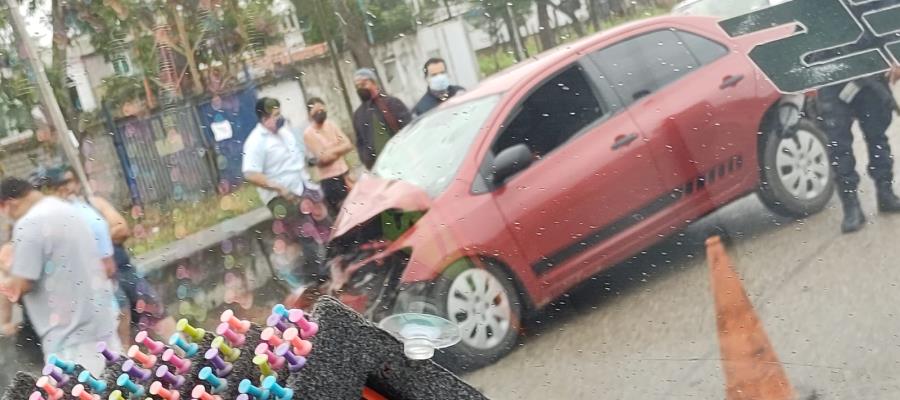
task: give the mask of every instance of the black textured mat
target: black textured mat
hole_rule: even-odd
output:
[[[315,306],[312,320],[319,324],[319,332],[309,340],[314,344],[306,365],[298,372],[288,375],[285,369],[279,373],[280,380],[294,391],[294,400],[360,400],[363,387],[368,386],[391,400],[450,400],[487,399],[483,395],[450,372],[431,361],[412,361],[404,356],[402,343],[333,298],[325,296]],[[234,363],[234,370],[226,379],[229,384],[228,391],[220,394],[224,400],[236,399],[238,383],[246,377],[259,386],[259,370],[250,361],[259,342],[260,325],[253,325],[247,335],[247,342],[240,348],[242,357]],[[209,364],[202,356],[214,336],[208,332],[201,344],[201,350],[192,358],[191,372],[185,376],[186,382],[178,389],[182,399],[190,399],[193,387],[202,383],[209,389],[209,385],[197,378],[197,371]],[[18,372],[2,400],[27,400],[35,388],[36,377]],[[102,378],[112,383],[122,373],[120,361],[108,366]],[[105,399],[110,391],[118,388],[113,385],[101,398]],[[164,365],[160,359],[156,366]],[[149,383],[142,383],[146,389]],[[66,395],[69,399],[70,387]]]

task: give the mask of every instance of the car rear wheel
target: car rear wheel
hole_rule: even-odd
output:
[[[827,140],[823,132],[811,121],[805,119],[800,121],[794,134],[785,136],[772,133],[765,138],[762,155],[760,197],[767,207],[777,214],[797,218],[803,218],[823,210],[833,195],[835,186],[827,150]]]
[[[522,309],[521,298],[511,276],[498,266],[484,261],[484,268],[476,267],[467,262],[459,262],[445,270],[434,289],[434,300],[440,315],[460,326],[462,338],[459,343],[438,353],[435,361],[453,370],[474,370],[490,364],[507,354],[515,345],[519,338]]]

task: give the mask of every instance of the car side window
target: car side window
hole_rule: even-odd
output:
[[[617,92],[626,106],[654,92],[685,75],[698,67],[698,62],[679,37],[673,30],[660,30],[636,37],[591,53],[588,57],[597,64]]]
[[[728,54],[728,48],[721,44],[695,34],[683,31],[677,31],[677,35],[681,38],[684,44],[698,61],[703,65],[707,65],[720,58]]]
[[[530,94],[519,106],[516,116],[509,122],[492,147],[494,154],[517,144],[523,143],[527,145],[537,159],[544,156],[574,137],[586,127],[605,116],[605,111],[583,69],[580,65],[576,64],[564,70],[544,83]]]

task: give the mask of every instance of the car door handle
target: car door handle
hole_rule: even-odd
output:
[[[630,144],[638,138],[638,134],[634,133],[630,133],[632,134],[618,136],[612,146],[612,150],[618,150]]]
[[[734,87],[738,84],[744,79],[744,75],[739,74],[737,75],[729,75],[723,78],[722,82],[719,88],[722,90],[732,87]]]

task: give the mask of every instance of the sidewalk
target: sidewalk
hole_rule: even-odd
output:
[[[261,207],[234,218],[225,221],[206,229],[192,234],[182,239],[171,243],[163,247],[133,258],[133,262],[140,273],[147,274],[158,270],[174,262],[206,249],[244,232],[253,227],[272,218],[271,212],[266,207]]]

